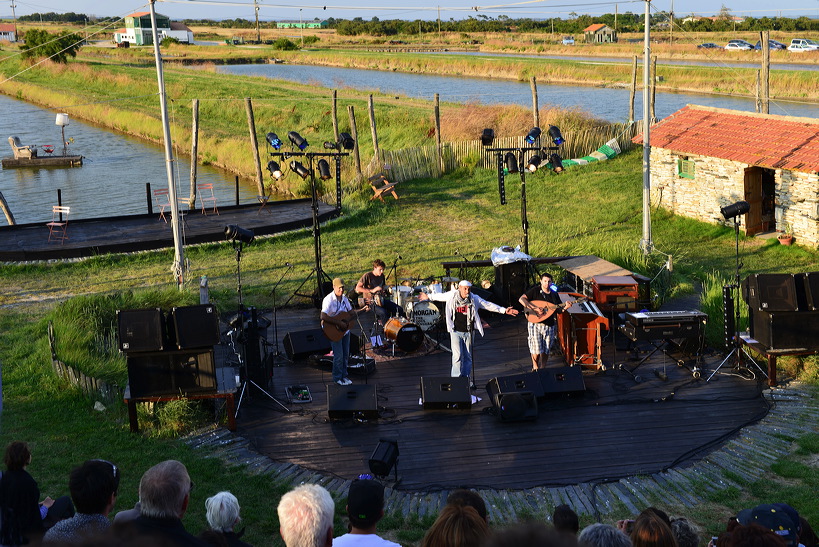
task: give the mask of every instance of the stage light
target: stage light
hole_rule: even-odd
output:
[[[289,140],[302,151],[308,147],[309,145],[308,141],[301,136],[296,131],[289,131],[288,136]]]
[[[513,152],[507,152],[504,157],[504,161],[505,169],[507,173],[518,173],[518,167],[517,160]]]
[[[281,170],[280,165],[276,161],[270,160],[267,165],[267,169],[269,170],[270,174],[274,179],[279,180],[282,178],[283,174]]]
[[[339,134],[339,142],[342,148],[346,150],[350,150],[354,149],[355,145],[355,141],[350,133],[343,132]]]
[[[369,459],[369,468],[372,474],[382,478],[387,476],[396,465],[399,454],[398,445],[397,441],[392,440],[380,439],[378,444]]]
[[[326,149],[337,149],[337,144],[329,141],[325,141],[322,146]]]
[[[320,159],[317,165],[319,174],[321,180],[328,180],[332,178],[331,169],[330,171],[330,166],[326,159]]]
[[[246,243],[248,244],[254,242],[255,235],[252,230],[244,229],[236,225],[226,225],[224,229],[225,237],[228,240],[236,242]]]
[[[558,127],[551,125],[548,130],[548,134],[553,141],[555,145],[559,146],[565,141]]]
[[[530,172],[534,173],[538,168],[542,160],[539,155],[533,155],[530,159],[528,163],[527,168]]]
[[[720,209],[721,213],[726,220],[748,213],[750,209],[749,203],[745,201],[739,201],[735,203],[724,207]]]
[[[550,157],[550,161],[553,170],[557,173],[563,172],[564,168],[562,163],[562,159],[557,153],[553,153]]]
[[[266,139],[270,146],[276,150],[280,149],[282,145],[282,141],[279,138],[276,133],[270,132],[266,134]]]
[[[533,127],[529,132],[525,138],[525,139],[528,144],[533,144],[537,141],[541,134],[541,129],[538,127]]]
[[[297,161],[293,160],[289,166],[291,170],[304,179],[311,174],[310,172],[304,165]]]
[[[490,128],[485,128],[482,133],[481,138],[481,144],[484,146],[490,146],[494,143],[495,135],[494,130]]]

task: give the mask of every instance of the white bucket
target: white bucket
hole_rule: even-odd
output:
[[[69,118],[68,114],[64,113],[58,113],[56,116],[56,120],[55,124],[58,126],[65,126],[69,125]]]

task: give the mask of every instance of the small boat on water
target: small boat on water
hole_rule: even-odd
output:
[[[69,124],[68,115],[60,112],[56,118],[56,125],[60,126],[62,132],[63,152],[60,156],[54,154],[55,147],[51,145],[23,145],[18,136],[10,136],[8,140],[13,152],[14,156],[10,158],[2,158],[2,168],[23,167],[73,167],[82,165],[83,155],[69,155],[67,149],[68,141],[65,140],[65,126]]]

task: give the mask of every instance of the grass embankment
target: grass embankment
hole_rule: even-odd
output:
[[[248,542],[257,545],[282,545],[275,538],[278,525],[273,509],[285,487],[247,474],[239,467],[227,467],[177,442],[159,437],[175,423],[190,421],[189,406],[165,408],[156,417],[166,428],[132,436],[121,404],[101,412],[91,409],[93,403],[58,381],[50,370],[45,334],[47,317],[58,323],[59,356],[78,366],[89,367],[81,352],[70,353],[65,344],[89,348],[101,345],[88,331],[99,328],[76,319],[112,295],[113,305],[175,299],[169,268],[173,258],[170,252],[106,256],[73,263],[6,265],[0,271],[0,304],[6,309],[0,318],[0,359],[3,365],[5,406],[0,429],[0,446],[15,438],[32,442],[35,457],[30,469],[45,494],[64,494],[67,474],[74,464],[88,458],[107,458],[124,469],[118,509],[134,504],[139,476],[149,465],[166,458],[178,458],[188,466],[197,485],[185,526],[195,531],[205,528],[204,498],[226,488],[237,494],[248,529]],[[495,172],[465,170],[442,179],[421,179],[400,185],[401,200],[367,205],[366,209],[348,208],[344,217],[322,228],[323,266],[329,275],[352,279],[368,269],[371,258],[402,254],[398,277],[441,275],[440,261],[451,260],[455,247],[467,257],[486,258],[493,247],[521,241],[517,177],[507,177],[508,206],[499,206]],[[636,248],[641,229],[640,153],[635,152],[613,160],[556,175],[544,171],[527,177],[531,253],[539,256],[592,253],[654,277],[665,258],[643,257]],[[788,501],[814,522],[819,521],[819,509],[813,504],[816,482],[815,456],[819,449],[815,433],[798,440],[800,450],[776,463],[773,473],[738,490],[722,491],[695,509],[662,506],[673,514],[686,514],[705,529],[704,538],[717,533],[738,509],[764,501]],[[674,285],[679,292],[701,279],[714,286],[733,277],[735,236],[730,228],[713,226],[655,211],[653,239],[660,250],[674,255],[675,269],[669,281],[662,273],[654,286]],[[291,261],[296,268],[277,293],[281,304],[313,267],[313,241],[308,231],[303,230],[278,237],[262,239],[245,248],[241,267],[245,303],[266,310],[272,306],[270,287],[283,271],[277,266]],[[228,243],[186,248],[191,263],[190,280],[207,274],[213,299],[223,312],[235,308],[235,253]],[[742,238],[743,273],[819,270],[815,251]],[[406,545],[416,545],[428,523],[391,515],[380,528]],[[92,295],[55,310],[55,305],[75,294]],[[185,287],[183,301],[196,297],[198,289],[195,282]],[[492,277],[490,271],[471,271],[467,276],[475,280]],[[602,518],[609,521],[629,515],[618,509]],[[341,519],[337,520],[337,533],[344,531]],[[713,271],[716,282],[704,279]]]

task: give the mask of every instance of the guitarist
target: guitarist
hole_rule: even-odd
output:
[[[344,293],[344,282],[339,278],[335,278],[332,283],[334,290],[323,299],[320,317],[325,331],[335,328],[340,336],[329,336],[333,353],[332,379],[336,384],[344,386],[352,384],[346,373],[350,355],[350,334],[349,330],[354,320],[356,315],[348,298]],[[366,306],[360,311],[368,311],[370,307]]]
[[[533,370],[537,370],[546,366],[551,346],[555,336],[556,314],[563,311],[562,302],[557,292],[552,290],[553,277],[548,273],[543,273],[540,278],[540,285],[534,286],[528,290],[520,297],[519,301],[523,306],[525,312],[538,318],[543,317],[541,321],[528,323],[528,344],[532,358]]]

